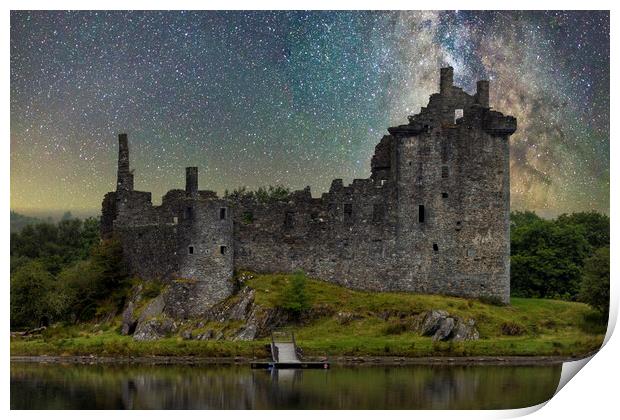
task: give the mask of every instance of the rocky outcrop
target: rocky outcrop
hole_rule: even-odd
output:
[[[171,286],[151,301],[140,311],[136,310],[137,302],[129,301],[124,311],[121,329],[123,334],[129,335],[133,334],[134,339],[142,341],[158,339],[180,331],[181,337],[187,340],[193,339],[200,340],[220,340],[225,338],[224,332],[211,329],[195,334],[190,330],[192,325],[199,330],[205,327],[207,322],[214,322],[223,323],[231,321],[243,321],[243,325],[236,330],[226,332],[226,339],[245,341],[252,340],[269,335],[273,330],[286,324],[289,320],[288,314],[281,309],[264,307],[255,303],[255,291],[249,287],[243,287],[237,294],[214,306],[208,307],[202,304],[200,300],[191,296],[190,292],[196,286],[190,283],[180,282],[175,286]],[[196,320],[200,320],[199,324],[194,324]],[[187,325],[188,321],[191,324],[188,329]]]
[[[177,331],[178,327],[175,321],[169,318],[160,319],[156,318],[152,318],[140,323],[137,326],[133,338],[138,341],[147,341],[162,338],[170,335]]]
[[[443,310],[431,310],[422,313],[417,316],[414,321],[413,329],[424,336],[432,336],[433,341],[462,341],[475,340],[479,339],[479,333],[475,327],[474,319],[464,320],[459,317],[453,316]]]

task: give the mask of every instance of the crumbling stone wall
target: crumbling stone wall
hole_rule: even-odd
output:
[[[145,278],[188,279],[199,286],[183,287],[184,295],[195,293],[203,306],[222,300],[233,292],[232,271],[245,269],[263,272],[289,272],[301,269],[310,275],[353,288],[446,294],[472,297],[491,296],[507,302],[509,298],[509,158],[508,138],[516,129],[516,120],[489,108],[489,83],[478,81],[476,94],[470,95],[453,85],[453,70],[441,68],[440,93],[431,95],[428,105],[404,125],[390,128],[375,148],[369,179],[355,179],[348,187],[339,179],[333,181],[329,191],[314,199],[309,188],[295,192],[285,199],[263,202],[248,196],[218,198],[214,191],[198,191],[198,167],[186,168],[186,190],[172,190],[163,197],[162,206],[152,206],[150,193],[133,191],[133,174],[129,169],[129,152],[126,135],[119,136],[119,165],[117,191],[107,194],[102,205],[102,236],[118,235],[123,243],[127,259],[135,273]]]

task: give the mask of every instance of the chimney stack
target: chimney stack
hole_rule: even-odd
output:
[[[192,196],[197,195],[198,189],[198,167],[186,167],[186,194]]]
[[[449,95],[450,91],[453,86],[453,67],[440,68],[440,94],[445,95]]]
[[[484,107],[489,108],[489,81],[482,80],[477,82],[476,103]]]
[[[129,154],[128,135],[123,133],[118,135],[119,147],[117,179],[117,191],[121,190],[128,191],[133,191],[134,186],[133,179],[133,174],[130,170],[129,165]]]

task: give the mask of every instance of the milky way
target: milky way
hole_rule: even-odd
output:
[[[477,79],[491,80],[491,107],[518,118],[519,129],[511,138],[511,195],[513,210],[532,209],[544,215],[587,210],[609,211],[609,12],[499,12],[11,12],[11,207],[15,209],[98,209],[104,193],[114,189],[118,132],[128,132],[137,189],[151,191],[156,204],[168,189],[184,187],[184,166],[200,167],[200,189],[224,190],[281,183],[296,190],[310,184],[315,197],[327,189],[333,178],[367,178],[372,151],[389,126],[405,123],[438,89],[438,68],[449,64],[455,68],[455,83],[472,93]]]

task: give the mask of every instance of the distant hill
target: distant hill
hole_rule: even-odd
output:
[[[12,211],[10,213],[10,232],[12,233],[21,231],[25,226],[33,224],[41,223],[45,222],[45,220],[33,217],[26,216]]]

